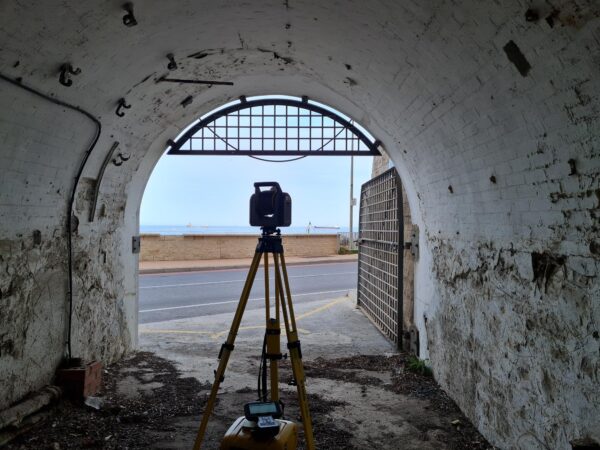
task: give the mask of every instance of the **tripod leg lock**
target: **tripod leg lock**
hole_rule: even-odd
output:
[[[290,342],[287,344],[287,348],[290,350],[297,348],[298,350],[298,355],[300,359],[302,359],[302,355],[300,341],[298,340]]]
[[[224,349],[226,349],[230,351],[233,351],[235,346],[233,345],[235,344],[230,344],[226,342],[222,344],[222,345],[218,355],[218,359],[221,359]]]
[[[283,354],[279,353],[265,353],[265,358],[266,358],[272,361],[275,360],[279,360],[283,359]]]
[[[222,375],[219,380],[219,382],[223,382],[225,378],[224,375]],[[212,371],[214,372],[215,379],[217,379],[217,372],[216,370]]]

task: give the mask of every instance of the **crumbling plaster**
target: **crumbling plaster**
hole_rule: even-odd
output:
[[[146,1],[134,4],[138,26],[123,26],[121,2],[25,1],[0,4],[1,73],[93,112],[102,121],[103,133],[83,173],[76,203],[74,348],[77,355],[112,361],[136,345],[137,256],[131,253],[131,237],[138,233],[139,204],[150,173],[165,149],[165,143],[198,116],[241,95],[279,94],[305,95],[344,111],[381,139],[404,182],[413,219],[421,231],[420,256],[415,269],[415,324],[420,328],[422,356],[430,357],[436,378],[490,441],[504,448],[570,448],[568,441],[588,435],[600,440],[598,267],[599,117],[599,5],[591,0],[533,4],[522,2],[385,1],[371,2],[266,1],[262,2]],[[0,79],[0,158],[1,310],[0,409],[48,381],[64,352],[66,291],[64,226],[69,188],[92,130],[85,119],[22,93]],[[95,221],[88,223],[91,193],[100,166],[114,140],[129,159],[118,166],[110,164],[103,178]],[[234,87],[180,85],[155,82],[166,70],[168,52],[175,53],[178,77],[234,81]],[[502,50],[512,40],[532,68],[523,76]],[[69,88],[58,84],[59,67],[66,61],[82,69]],[[132,106],[122,118],[114,114],[120,97]],[[541,18],[536,22],[526,22],[525,11],[532,6]],[[33,231],[41,230],[41,244],[33,244]],[[184,108],[180,102],[191,94],[194,102]],[[39,261],[33,270],[26,261]]]

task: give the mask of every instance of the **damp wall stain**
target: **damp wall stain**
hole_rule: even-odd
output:
[[[66,247],[61,229],[49,234],[41,233],[10,240],[0,240],[0,308],[1,314],[0,335],[0,410],[49,382],[66,351],[68,306]],[[114,361],[131,348],[132,337],[128,335],[128,329],[124,316],[122,274],[117,265],[101,263],[118,254],[120,242],[112,237],[115,233],[98,233],[94,239],[75,237],[74,280],[73,353],[87,361],[97,359],[107,362]],[[83,244],[92,246],[93,250],[80,251]]]
[[[41,242],[36,245],[32,237],[0,241],[0,309],[1,313],[0,336],[0,410],[8,406],[11,402],[48,383],[49,376],[60,360],[61,349],[64,342],[65,306],[66,288],[63,276],[65,264],[64,255],[65,247],[47,236],[40,235]]]
[[[600,327],[600,260],[594,255],[583,256],[595,269],[594,274],[585,273],[570,263],[570,259],[583,257],[568,256],[546,251],[517,251],[518,245],[502,248],[490,242],[476,244],[435,237],[428,239],[433,252],[434,272],[438,279],[441,300],[439,310],[428,322],[428,339],[432,342],[430,354],[438,380],[465,412],[499,442],[505,442],[508,448],[555,448],[577,437],[576,432],[597,431],[597,419],[600,415],[600,342],[598,338]],[[579,431],[566,426],[565,421],[578,424]]]

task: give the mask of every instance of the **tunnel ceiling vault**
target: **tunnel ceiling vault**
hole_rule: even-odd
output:
[[[448,236],[458,232],[464,215],[443,198],[461,184],[469,185],[461,173],[462,167],[481,171],[478,187],[462,192],[481,201],[480,192],[494,170],[507,171],[503,165],[517,159],[517,147],[542,145],[557,128],[552,125],[562,121],[583,129],[590,117],[578,107],[579,98],[593,97],[596,68],[588,50],[597,44],[597,2],[587,0],[538,7],[539,21],[527,22],[523,3],[515,1],[494,5],[438,1],[427,6],[418,2],[294,2],[266,1],[249,7],[246,3],[170,2],[147,1],[133,6],[137,26],[124,26],[121,2],[10,2],[2,5],[2,72],[62,99],[86,108],[100,119],[105,130],[84,173],[92,179],[114,141],[120,142],[120,151],[133,158],[117,173],[108,173],[119,187],[130,181],[145,157],[157,161],[161,153],[147,151],[158,138],[163,146],[195,118],[242,95],[281,94],[306,95],[330,105],[356,119],[380,139],[401,173],[417,221],[425,220],[426,208],[440,206],[450,220],[446,220]],[[158,81],[163,77],[232,82],[233,86],[166,83]],[[514,148],[515,155],[490,158],[491,169],[485,171],[486,158],[504,145]],[[74,150],[63,162],[76,168],[80,155]],[[73,68],[64,75],[72,83],[67,87],[59,82],[66,63]],[[560,106],[542,103],[556,94],[564,97]],[[484,238],[488,227],[472,224],[472,231]],[[506,215],[499,218],[508,233],[514,218]]]
[[[570,448],[569,442],[600,430],[599,354],[600,184],[600,58],[600,3],[596,0],[560,0],[549,2],[456,0],[308,1],[285,0],[212,2],[195,0],[134,2],[134,19],[127,17],[120,1],[0,1],[0,73],[90,112],[102,122],[102,132],[85,167],[74,200],[74,351],[82,357],[113,361],[135,346],[137,319],[137,256],[132,253],[132,237],[138,233],[138,212],[144,185],[167,144],[198,117],[243,95],[306,95],[351,117],[380,140],[399,170],[419,233],[419,259],[415,267],[415,322],[424,358],[429,358],[437,380],[492,443],[504,448]],[[0,331],[0,409],[49,382],[63,354],[67,304],[65,230],[70,188],[94,133],[90,121],[0,80],[0,297],[3,325]],[[209,82],[201,84],[159,81],[165,77]],[[97,213],[89,212],[97,195]]]
[[[501,121],[511,114],[513,122],[529,107],[536,90],[543,94],[549,87],[535,86],[551,74],[536,68],[544,64],[540,51],[582,52],[570,38],[577,31],[576,41],[594,40],[593,26],[586,26],[599,12],[593,1],[565,2],[559,13],[543,6],[540,15],[554,18],[556,28],[541,20],[535,24],[525,21],[523,5],[517,1],[477,8],[468,3],[460,5],[440,1],[427,6],[414,2],[288,2],[272,1],[250,6],[234,2],[224,5],[207,2],[146,2],[133,6],[137,26],[124,26],[121,2],[22,2],[2,5],[2,16],[21,20],[5,20],[0,35],[4,44],[0,58],[4,73],[92,111],[109,131],[125,145],[134,146],[141,155],[163,130],[176,122],[181,129],[196,114],[241,95],[268,94],[270,86],[287,86],[285,94],[311,94],[296,91],[299,78],[375,133],[380,131],[382,139],[409,184],[416,174],[441,170],[437,147],[442,144],[461,150],[461,122],[474,126],[478,120],[494,122],[486,109],[496,109]],[[515,37],[533,65],[529,78],[521,77],[502,48]],[[235,82],[236,90],[226,86],[159,83],[162,77]],[[573,58],[584,91],[591,87],[585,76],[592,68],[587,58]],[[70,87],[60,84],[61,68],[70,63],[75,74],[67,72]],[[541,111],[532,120],[532,134],[543,134]],[[493,90],[512,89],[511,103],[493,96]],[[555,89],[561,90],[564,67],[554,66]],[[428,126],[441,117],[450,124],[442,129]],[[101,138],[101,147],[109,148],[107,132]],[[448,129],[460,131],[453,136]],[[120,107],[122,100],[129,108]]]

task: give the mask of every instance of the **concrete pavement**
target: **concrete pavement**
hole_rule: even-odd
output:
[[[355,291],[350,291],[348,295],[330,299],[298,303],[294,302],[294,309],[304,357],[308,359],[359,354],[390,354],[396,351],[393,344],[379,332],[356,306]],[[230,328],[233,314],[229,312],[210,316],[202,316],[143,324],[139,328],[141,349],[154,352],[160,356],[176,361],[187,375],[196,377],[203,382],[210,382],[214,379],[213,372],[218,362],[216,356]],[[254,377],[248,377],[248,372],[259,354],[264,332],[265,313],[262,307],[245,312],[236,341],[235,358],[230,367],[233,371],[229,371],[223,386],[225,390],[235,390],[245,386],[252,387],[255,382]],[[285,332],[281,338],[285,350]]]

